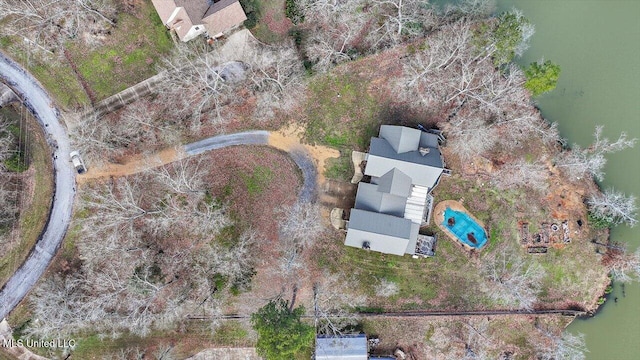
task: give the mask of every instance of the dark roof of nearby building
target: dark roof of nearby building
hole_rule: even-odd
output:
[[[217,2],[215,2],[209,6],[205,13],[204,12],[202,17],[203,19],[210,15],[211,15],[239,1],[240,0],[221,0]]]
[[[208,0],[175,0],[176,7],[181,7],[185,10],[188,17],[193,24],[200,24],[207,10],[211,6]]]

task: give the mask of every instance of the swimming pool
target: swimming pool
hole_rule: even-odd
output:
[[[455,235],[459,241],[472,248],[478,249],[484,246],[487,241],[486,231],[471,217],[467,213],[453,210],[449,207],[447,207],[444,213],[444,219],[442,226]]]

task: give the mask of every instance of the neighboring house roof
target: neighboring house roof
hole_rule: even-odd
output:
[[[366,336],[363,334],[359,335],[347,335],[331,337],[316,337],[316,343],[315,360],[368,360],[368,346]]]
[[[238,0],[220,0],[215,2],[211,0],[152,0],[162,22],[167,26],[175,30],[179,38],[183,41],[187,41],[207,31],[212,35],[216,35],[242,23],[247,18]]]
[[[350,216],[345,244],[351,246],[361,248],[365,242],[368,242],[370,250],[403,256],[406,253],[414,254],[420,225],[415,223],[410,220],[386,214],[358,209],[352,209]]]
[[[237,0],[222,0],[219,2],[214,4],[207,12],[203,20],[204,20],[208,32],[211,36],[215,36],[227,30],[244,22],[247,18],[243,8]],[[217,4],[226,4],[224,7],[220,6],[216,7]]]

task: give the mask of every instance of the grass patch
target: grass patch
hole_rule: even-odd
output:
[[[34,192],[29,205],[21,210],[19,221],[20,235],[20,243],[9,251],[5,256],[0,259],[0,283],[4,284],[13,273],[24,261],[42,232],[48,217],[51,203],[51,197],[53,189],[53,173],[50,154],[49,150],[44,139],[44,134],[31,116],[27,114],[27,124],[29,133],[31,137],[28,147],[30,166],[35,169],[33,178],[25,181],[33,181]]]
[[[223,346],[236,346],[239,344],[244,344],[247,342],[249,333],[242,324],[238,321],[234,320],[230,320],[225,322],[214,332],[213,339],[216,344]]]
[[[325,166],[324,175],[328,178],[345,181],[349,181],[354,173],[353,164],[350,157],[346,155],[342,155],[337,158],[332,158],[328,159]]]
[[[113,29],[105,45],[94,51],[90,50],[78,43],[69,46],[70,51],[79,72],[95,93],[97,100],[103,99],[156,74],[155,65],[163,55],[168,53],[173,45],[169,34],[162,23],[150,2],[139,3],[138,17],[127,13],[121,13],[118,18],[117,27]]]
[[[416,260],[408,256],[402,257],[374,252],[367,252],[351,247],[345,247],[344,252],[338,263],[342,273],[353,273],[357,278],[361,290],[371,296],[375,296],[375,286],[383,279],[397,283],[399,290],[398,294],[390,298],[385,299],[384,303],[393,304],[399,299],[417,299],[422,303],[429,301],[437,295],[437,284],[430,280],[434,272],[429,268],[434,264],[429,260]],[[370,307],[380,307],[388,304],[378,303],[371,303]]]
[[[305,140],[311,143],[317,143],[329,146],[345,151],[354,149],[363,150],[367,148],[371,137],[376,135],[380,122],[381,107],[377,101],[365,91],[368,84],[364,79],[352,74],[326,75],[315,77],[309,84],[310,95],[306,113],[308,121],[305,136]]]
[[[56,61],[45,59],[39,59],[34,56],[28,62],[24,61],[22,63],[27,65],[28,70],[41,82],[44,88],[48,91],[58,104],[64,108],[77,108],[91,104],[90,100],[78,80],[69,64],[65,61]]]
[[[248,18],[245,22],[245,26],[250,29],[253,35],[260,41],[271,44],[281,42],[287,38],[288,27],[292,24],[286,19],[285,10],[285,0],[240,0]]]
[[[270,183],[273,179],[274,175],[271,169],[265,166],[258,165],[254,169],[252,175],[242,174],[241,175],[248,192],[250,196],[256,196],[262,193]]]

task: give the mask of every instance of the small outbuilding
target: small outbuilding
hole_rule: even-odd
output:
[[[360,334],[356,335],[328,336],[318,336],[316,340],[315,360],[368,360],[368,346],[367,339],[365,334]]]

